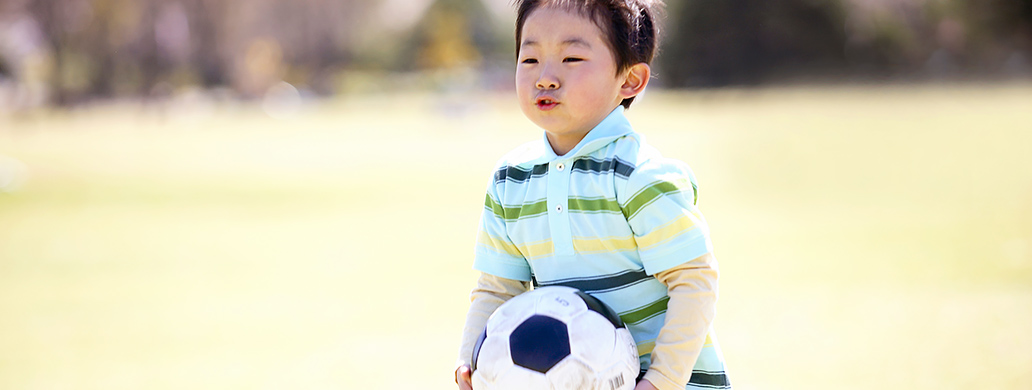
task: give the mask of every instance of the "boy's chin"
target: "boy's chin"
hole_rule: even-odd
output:
[[[533,122],[548,133],[550,134],[559,135],[567,134],[572,132],[571,129],[575,127],[570,124],[564,121],[552,120],[532,120]]]
[[[567,117],[555,116],[536,116],[530,118],[537,126],[543,129],[547,132],[554,135],[574,135],[586,133],[593,128],[595,124],[590,124],[585,121],[579,121],[571,120]]]
[[[562,113],[555,111],[541,112],[536,110],[536,107],[533,111],[524,113],[534,123],[543,129],[551,131],[561,131],[561,129],[571,127],[572,121],[566,115],[562,115]]]
[[[551,128],[542,126],[546,133],[550,135],[550,138],[561,139],[566,140],[583,138],[590,130],[590,128],[583,129],[575,127],[551,127]]]

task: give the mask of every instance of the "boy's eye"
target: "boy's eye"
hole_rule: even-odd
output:
[[[584,60],[582,58],[572,57],[568,57],[564,59],[563,62],[580,62]]]
[[[527,58],[522,61],[522,63],[527,64],[535,64],[538,62],[537,59],[531,58]]]

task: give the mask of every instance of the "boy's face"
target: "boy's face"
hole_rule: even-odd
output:
[[[530,12],[523,27],[516,74],[516,87],[521,109],[528,118],[545,130],[550,143],[557,154],[562,155],[574,147],[592,128],[603,120],[622,100],[620,93],[625,78],[617,75],[616,62],[599,27],[591,20],[576,12],[553,7],[542,7]]]

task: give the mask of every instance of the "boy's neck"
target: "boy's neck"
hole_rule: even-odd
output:
[[[553,133],[546,132],[546,137],[554,153],[558,156],[563,156],[571,151],[587,134],[587,132],[581,133],[579,137],[574,137],[554,135]]]
[[[619,107],[619,105],[607,112],[593,125],[585,131],[579,132],[572,132],[564,134],[550,132],[546,130],[546,137],[553,152],[558,156],[564,156],[575,148],[591,131],[595,129]]]

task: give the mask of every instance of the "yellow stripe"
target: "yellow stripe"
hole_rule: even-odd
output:
[[[638,248],[632,235],[627,237],[605,238],[590,238],[573,237],[573,246],[576,252],[581,253],[595,253],[634,250]]]
[[[655,346],[655,340],[645,342],[637,343],[637,347],[639,356],[643,356],[649,354],[654,350]]]
[[[515,257],[521,257],[524,255],[520,253],[519,249],[508,240],[497,237],[490,234],[485,231],[481,230],[478,242],[480,245],[484,245],[497,251],[505,253]]]
[[[646,250],[653,246],[660,244],[684,232],[691,230],[695,225],[694,219],[688,214],[682,214],[680,217],[647,234],[636,238],[637,244],[640,250]]]
[[[519,245],[519,249],[527,259],[539,258],[540,257],[552,255],[554,252],[554,246],[552,240],[545,240]]]

